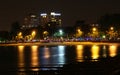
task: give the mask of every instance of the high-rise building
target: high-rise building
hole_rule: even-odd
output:
[[[44,26],[48,25],[49,26],[59,26],[60,28],[61,24],[61,13],[52,12],[49,14],[45,13],[41,13],[40,16],[40,25],[44,27]]]
[[[47,26],[47,24],[49,21],[49,15],[46,13],[41,13],[40,16],[40,24],[43,28],[46,24]]]
[[[37,15],[33,13],[28,14],[25,18],[24,18],[22,27],[20,28],[25,29],[36,27],[38,27],[38,25],[41,25],[43,27],[61,27],[62,23],[61,25],[61,13],[51,12],[49,14],[47,13],[40,13],[40,16]]]
[[[37,27],[39,24],[39,20],[37,15],[32,13],[29,14],[29,15],[24,18],[24,22],[23,23],[22,28],[26,29],[34,27]]]

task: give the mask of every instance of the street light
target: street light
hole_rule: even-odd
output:
[[[109,36],[110,41],[111,40],[114,40],[118,37],[118,33],[117,32],[114,28],[115,27],[110,27],[109,31],[107,32]]]
[[[31,35],[34,36],[36,35],[36,32],[34,31],[33,30]]]
[[[19,39],[23,38],[22,33],[23,32],[19,32],[17,35],[18,40]]]
[[[97,29],[95,27],[91,30],[93,30],[94,33]]]
[[[63,35],[63,32],[60,28],[59,33],[61,35]]]
[[[79,29],[81,28],[78,28],[76,33],[76,37],[78,37],[82,36],[83,32]]]
[[[114,29],[114,27],[109,27],[111,28],[109,29],[113,31]]]
[[[59,31],[60,40],[63,41],[63,36],[62,38],[63,34],[63,30],[61,28]]]
[[[44,31],[43,34],[43,36],[44,38],[48,36],[49,32],[48,34],[48,31]]]
[[[44,31],[43,33],[46,37],[48,35],[48,31]]]
[[[18,36],[22,36],[22,32],[20,32],[19,31]]]
[[[97,28],[95,27],[93,27],[92,30],[92,35],[94,39],[100,35],[97,33],[99,33]]]
[[[36,32],[36,31],[32,31],[31,35],[33,40],[34,36],[35,38]]]

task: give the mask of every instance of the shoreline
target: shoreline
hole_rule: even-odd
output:
[[[88,41],[84,41],[80,42],[49,42],[45,43],[41,42],[29,42],[25,43],[27,42],[23,43],[1,43],[0,46],[31,46],[38,45],[42,46],[47,45],[120,45],[120,42],[102,42]]]

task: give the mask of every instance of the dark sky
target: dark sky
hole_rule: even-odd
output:
[[[60,12],[62,13],[62,17],[63,25],[65,26],[74,25],[76,20],[85,20],[87,24],[88,23],[92,23],[96,22],[97,19],[101,16],[102,16],[107,13],[120,13],[120,0],[2,0],[0,2],[0,31],[3,30],[10,30],[11,24],[16,21],[18,21],[22,24],[23,19],[28,12],[36,12],[38,15],[41,12],[52,12],[50,11]]]

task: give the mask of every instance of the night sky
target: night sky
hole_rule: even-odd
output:
[[[99,17],[105,15],[107,13],[120,13],[120,0],[2,0],[0,2],[0,31],[5,30],[9,31],[12,23],[16,21],[19,21],[21,25],[23,21],[23,19],[27,13],[32,12],[36,12],[38,15],[41,12],[52,12],[50,11],[60,12],[62,13],[62,17],[63,25],[65,26],[69,26],[74,25],[76,20],[85,20],[87,24],[88,23],[95,23],[98,18],[99,20]]]

